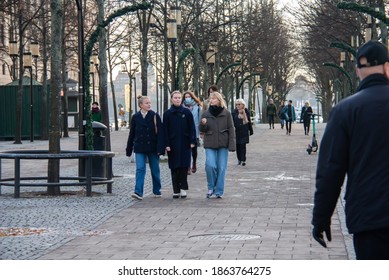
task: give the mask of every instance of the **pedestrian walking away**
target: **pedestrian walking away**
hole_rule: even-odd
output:
[[[246,166],[246,146],[249,142],[249,136],[253,135],[253,129],[250,114],[243,99],[236,99],[236,107],[232,113],[235,128],[236,138],[236,153],[238,161],[238,165]]]
[[[389,131],[387,127],[387,115],[389,111],[389,56],[387,46],[377,41],[369,41],[358,49],[356,57],[356,72],[361,81],[356,93],[338,103],[330,113],[326,128],[322,138],[316,174],[316,191],[314,195],[314,203],[312,223],[313,227],[312,236],[322,246],[327,247],[323,234],[331,241],[331,219],[338,200],[345,177],[347,177],[345,196],[345,203],[346,223],[349,233],[353,234],[354,247],[357,259],[374,259],[389,260],[389,150],[389,146],[387,142],[389,138]]]
[[[161,197],[161,191],[160,166],[160,160],[159,156],[165,153],[164,137],[163,135],[164,131],[160,116],[151,109],[151,101],[149,97],[145,96],[138,96],[138,105],[140,109],[137,113],[132,116],[130,126],[130,130],[127,143],[126,152],[127,157],[131,157],[132,153],[135,152],[136,168],[135,191],[131,196],[136,199],[141,200],[143,199],[144,189],[144,183],[146,171],[146,161],[148,158],[152,179],[153,191],[154,197]]]
[[[309,135],[310,129],[311,118],[313,113],[312,107],[310,105],[308,101],[306,101],[304,106],[302,108],[300,120],[300,122],[303,122],[304,130],[305,135]]]
[[[196,173],[197,169],[197,151],[200,141],[199,143],[200,136],[199,127],[202,111],[202,103],[198,98],[193,92],[188,91],[184,93],[183,106],[191,111],[194,121],[195,126],[196,144],[191,150],[192,154],[192,167],[189,167],[188,172],[188,176],[192,173]]]
[[[171,174],[173,189],[173,198],[186,198],[187,196],[188,185],[187,176],[191,161],[191,149],[195,147],[196,141],[194,122],[192,114],[189,110],[182,105],[182,94],[178,91],[171,92],[171,107],[163,114],[163,121],[165,132],[166,149],[168,156],[168,163],[171,170]]]
[[[231,114],[226,108],[226,104],[221,94],[217,92],[211,92],[209,99],[209,103],[210,105],[207,111],[203,112],[201,122],[199,127],[200,131],[204,133],[204,145],[206,156],[205,168],[207,179],[208,188],[207,197],[210,198],[213,194],[218,198],[222,198],[224,191],[225,178],[227,169],[228,153],[229,151],[234,152],[236,147],[235,138],[235,131]]]
[[[293,105],[292,106],[293,101],[291,100],[289,100],[287,106],[286,104],[283,110],[283,116],[285,117],[286,129],[286,135],[291,135],[292,123],[296,120],[295,109]]]
[[[273,99],[269,99],[269,104],[267,106],[267,110],[266,110],[269,123],[269,129],[273,128],[274,130],[274,120],[277,113],[277,109],[274,103]]]

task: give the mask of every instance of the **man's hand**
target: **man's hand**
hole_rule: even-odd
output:
[[[325,232],[328,241],[332,241],[331,234],[331,229],[329,224],[328,226],[322,227],[313,226],[312,235],[315,240],[321,245],[326,248],[327,246],[325,241],[324,238],[323,232]]]

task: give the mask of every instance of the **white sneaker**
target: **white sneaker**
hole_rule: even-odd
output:
[[[134,192],[135,193],[131,194],[131,197],[139,200],[143,200],[143,197],[138,194]]]
[[[181,190],[181,194],[180,192],[181,196],[181,198],[186,198],[187,196],[187,192],[185,190]]]
[[[180,193],[173,193],[173,199],[176,199],[180,197]]]

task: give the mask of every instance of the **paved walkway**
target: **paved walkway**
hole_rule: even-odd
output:
[[[124,152],[128,130],[112,131],[112,147],[116,154],[113,164],[116,177],[112,195],[104,194],[105,188],[94,187],[93,191],[102,193],[91,197],[29,198],[13,199],[9,188],[3,187],[3,194],[0,198],[0,229],[19,228],[41,229],[42,233],[29,236],[0,237],[0,259],[112,259],[116,260],[127,259],[238,259],[242,260],[259,259],[301,259],[355,259],[350,237],[345,230],[343,209],[341,200],[332,220],[332,230],[333,240],[325,250],[311,238],[311,217],[317,154],[308,155],[305,150],[311,138],[303,135],[302,124],[294,125],[292,135],[288,137],[278,124],[274,130],[269,130],[267,125],[262,124],[256,126],[248,147],[246,167],[238,166],[235,154],[230,152],[224,199],[206,199],[206,183],[203,148],[199,148],[198,172],[188,177],[190,188],[187,199],[172,199],[172,190],[167,162],[161,162],[163,191],[163,198],[154,198],[151,194],[149,169],[146,184],[147,196],[141,201],[134,201],[129,197],[133,190],[135,163],[130,163]],[[23,148],[47,149],[47,141],[36,141],[15,147],[11,142],[0,142],[0,150]],[[68,139],[61,139],[61,149],[77,149],[78,136],[74,134]],[[68,164],[61,172],[70,172],[74,166]],[[319,136],[325,126],[319,123]]]

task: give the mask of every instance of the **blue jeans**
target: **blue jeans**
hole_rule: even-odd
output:
[[[206,156],[205,169],[207,178],[208,186],[208,191],[213,191],[215,195],[220,196],[224,195],[224,189],[225,177],[227,168],[228,154],[228,148],[223,148],[215,149],[205,148]]]
[[[159,156],[155,153],[135,153],[136,165],[136,179],[135,192],[141,196],[143,196],[144,182],[145,177],[146,173],[146,157],[148,157],[149,163],[150,168],[151,172],[153,188],[153,193],[157,195],[161,195],[161,184],[160,175]]]

